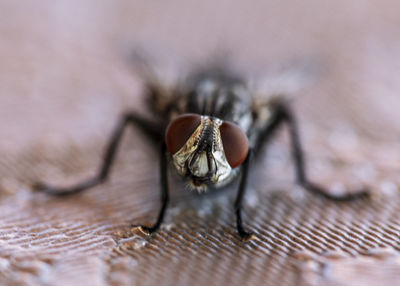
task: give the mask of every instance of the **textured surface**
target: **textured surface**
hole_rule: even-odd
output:
[[[310,0],[293,7],[293,1],[266,1],[232,5],[230,1],[192,3],[176,0],[168,3],[131,1],[44,1],[39,6],[32,2],[2,0],[0,8],[0,285],[133,285],[186,285],[195,283],[209,285],[388,285],[399,279],[400,221],[399,193],[400,149],[397,136],[400,132],[398,62],[400,47],[398,5],[395,1],[338,1],[327,3]],[[110,181],[78,196],[58,199],[31,192],[30,184],[39,179],[62,185],[71,184],[94,174],[107,139],[119,115],[128,108],[144,113],[140,80],[134,75],[128,54],[138,46],[179,70],[183,65],[207,61],[214,55],[229,51],[234,64],[269,76],[307,64],[317,67],[312,83],[299,90],[293,104],[299,119],[311,177],[338,193],[344,187],[369,186],[375,195],[369,200],[340,204],[312,196],[294,185],[292,168],[287,147],[287,136],[283,131],[254,166],[245,206],[245,225],[256,233],[258,239],[244,244],[236,237],[232,208],[234,190],[230,189],[201,197],[185,192],[179,182],[173,182],[172,203],[161,231],[149,238],[129,229],[130,223],[154,222],[159,205],[157,152],[137,130],[127,132]],[[279,88],[292,89],[282,80]]]

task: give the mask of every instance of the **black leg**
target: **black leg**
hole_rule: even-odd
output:
[[[247,157],[242,166],[242,176],[240,181],[239,188],[236,199],[234,205],[237,221],[237,230],[241,238],[246,240],[251,238],[252,234],[252,233],[248,232],[243,228],[242,221],[241,211],[242,207],[242,203],[244,195],[246,189],[247,179],[249,167],[249,163],[251,159],[252,154],[252,150],[249,150]]]
[[[160,177],[161,183],[160,181],[161,193],[161,201],[162,205],[156,222],[153,226],[149,227],[145,226],[142,226],[132,225],[132,227],[137,227],[143,232],[147,234],[150,234],[157,230],[160,226],[163,220],[165,213],[169,200],[168,182],[167,165],[166,145],[165,142],[162,145],[160,155]]]
[[[60,196],[64,196],[78,193],[104,182],[107,178],[110,172],[110,170],[114,161],[115,155],[125,129],[129,124],[133,124],[139,127],[147,133],[151,137],[156,140],[157,140],[161,133],[157,130],[156,125],[143,119],[132,113],[128,113],[123,116],[116,127],[109,142],[104,155],[102,164],[97,174],[92,178],[71,187],[53,187],[40,182],[34,185],[34,189],[51,195]]]
[[[285,121],[288,125],[290,134],[292,155],[294,160],[297,182],[307,190],[313,193],[324,197],[330,199],[341,201],[347,201],[368,196],[369,192],[365,190],[361,190],[356,192],[352,192],[344,195],[333,195],[329,193],[321,187],[312,182],[307,178],[303,153],[299,137],[296,120],[288,107],[283,104],[277,104],[275,115],[270,124],[263,133],[261,140],[266,141],[270,138],[273,132]]]

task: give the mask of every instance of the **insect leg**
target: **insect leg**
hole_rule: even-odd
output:
[[[307,178],[304,160],[304,157],[300,141],[298,132],[297,123],[295,119],[293,114],[289,108],[283,104],[279,104],[276,108],[276,115],[273,121],[270,126],[272,126],[266,130],[267,135],[263,135],[267,137],[274,129],[280,125],[280,123],[285,122],[288,124],[291,141],[291,148],[292,154],[294,161],[296,173],[296,177],[299,184],[307,190],[311,192],[322,196],[326,198],[341,201],[347,201],[360,198],[365,197],[369,194],[367,190],[361,190],[357,192],[352,192],[347,194],[341,195],[334,195],[330,194],[325,190],[321,187],[312,182]]]
[[[283,117],[289,126],[289,130],[291,139],[291,147],[294,160],[298,183],[302,186],[307,190],[311,192],[322,196],[326,198],[331,199],[342,201],[347,201],[364,197],[368,196],[368,191],[364,190],[360,190],[356,192],[353,192],[342,195],[334,195],[330,194],[325,190],[321,187],[312,182],[307,178],[306,173],[303,153],[300,142],[296,121],[291,111],[286,107],[281,107],[282,111]]]
[[[242,209],[242,203],[244,195],[246,189],[247,179],[249,167],[249,163],[251,159],[252,154],[252,150],[249,150],[247,157],[244,162],[242,166],[242,174],[236,199],[234,205],[237,221],[237,230],[241,238],[245,239],[249,239],[251,237],[252,233],[248,232],[243,228],[242,221],[241,211]]]
[[[111,137],[104,154],[102,164],[96,175],[92,178],[71,187],[55,187],[39,182],[33,185],[34,189],[51,195],[60,196],[64,196],[78,193],[92,187],[104,182],[107,178],[110,172],[115,156],[117,150],[126,126],[133,124],[139,127],[147,133],[151,137],[155,139],[158,137],[158,132],[154,124],[143,119],[132,113],[128,113],[123,115],[115,129]]]
[[[163,220],[165,213],[169,200],[168,180],[167,167],[167,163],[166,146],[165,141],[162,145],[160,155],[160,175],[161,183],[160,181],[161,193],[161,201],[162,205],[156,222],[152,227],[142,226],[143,225],[138,226],[132,225],[134,227],[139,227],[139,229],[147,234],[150,234],[157,230],[160,226]]]

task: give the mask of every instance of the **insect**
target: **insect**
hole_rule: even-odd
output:
[[[283,124],[287,124],[290,135],[290,146],[293,158],[297,181],[304,189],[329,199],[344,201],[364,197],[369,193],[364,190],[353,192],[340,196],[330,194],[308,179],[305,168],[304,159],[295,118],[284,97],[277,96],[267,97],[263,100],[254,98],[252,91],[243,79],[222,69],[215,68],[191,74],[185,81],[168,89],[154,81],[149,81],[146,86],[146,91],[150,109],[154,112],[157,120],[151,121],[143,118],[132,112],[128,112],[121,117],[106,148],[100,170],[93,178],[68,188],[53,187],[42,183],[35,184],[36,189],[51,195],[60,196],[75,194],[102,183],[107,179],[120,141],[127,125],[135,125],[155,140],[162,142],[160,151],[161,207],[156,222],[151,226],[138,226],[146,235],[154,232],[161,226],[169,201],[168,178],[167,170],[169,161],[178,174],[186,181],[189,188],[202,192],[222,187],[233,181],[236,177],[240,177],[234,207],[237,231],[241,238],[248,239],[253,235],[243,227],[242,216],[242,205],[250,164],[263,146]]]

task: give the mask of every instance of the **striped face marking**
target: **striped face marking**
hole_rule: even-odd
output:
[[[174,166],[180,175],[188,178],[190,187],[199,191],[206,190],[208,185],[213,185],[217,187],[222,186],[230,182],[234,177],[237,171],[237,167],[241,165],[247,156],[249,145],[246,134],[235,124],[231,122],[226,122],[214,117],[206,116],[201,116],[197,114],[183,114],[174,119],[168,126],[165,137],[167,148],[172,157]]]

